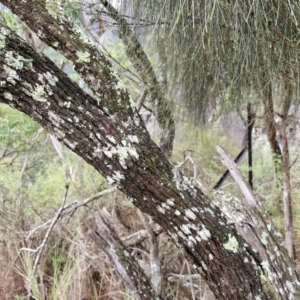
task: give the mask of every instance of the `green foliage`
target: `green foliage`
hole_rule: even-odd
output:
[[[122,2],[122,12],[132,15],[143,24],[148,24],[148,30],[143,28],[141,32],[144,38],[150,36],[152,40],[152,52],[158,52],[162,53],[167,49],[165,54],[161,56],[163,70],[169,74],[169,85],[176,89],[180,84],[181,98],[196,123],[206,120],[212,107],[219,103],[229,105],[224,99],[229,90],[231,95],[231,108],[244,102],[243,92],[250,95],[265,87],[266,82],[274,81],[275,85],[280,85],[287,77],[293,85],[293,99],[297,101],[299,81],[299,46],[300,32],[298,28],[298,21],[300,17],[299,3],[294,1],[238,1],[230,2],[222,0],[188,1],[127,0]]]
[[[141,92],[140,84],[141,84],[140,80],[137,76],[131,62],[128,58],[125,51],[124,46],[121,42],[116,43],[108,43],[106,46],[106,50],[109,57],[110,57],[116,71],[122,82],[128,91],[132,99],[136,99],[140,96]]]
[[[38,130],[39,126],[38,124],[26,115],[17,111],[12,109],[6,105],[0,105],[0,146],[2,149],[13,148],[17,148],[23,151],[27,148],[27,145],[32,138],[35,132]]]
[[[72,1],[68,0],[65,5],[64,8],[66,13],[77,23],[79,23],[79,17],[82,10],[82,6],[80,2],[78,1]]]

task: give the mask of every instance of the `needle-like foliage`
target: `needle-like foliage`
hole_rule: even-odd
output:
[[[298,95],[299,73],[299,64],[300,28],[298,22],[300,18],[300,5],[298,1],[273,0],[269,1],[247,0],[205,0],[201,1],[189,0],[172,0],[168,1],[148,0],[122,1],[122,9],[144,24],[149,24],[157,47],[166,59],[162,65],[175,82],[179,82],[182,86],[182,97],[192,113],[194,120],[198,122],[205,119],[205,111],[217,102],[228,105],[225,100],[230,98],[230,103],[235,105],[244,99],[240,96],[263,88],[271,81],[279,85],[285,77],[293,86],[293,95]]]

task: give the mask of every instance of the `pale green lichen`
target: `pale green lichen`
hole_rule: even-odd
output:
[[[38,87],[37,85],[33,91],[32,91],[31,95],[34,100],[40,102],[47,102],[47,99],[45,97],[45,91],[43,87],[43,86],[38,85]]]
[[[270,281],[271,279],[272,281],[273,275],[272,277],[272,272],[270,271],[269,264],[267,261],[263,261],[261,264],[261,265],[263,268],[263,269],[267,275]]]
[[[50,73],[48,70],[43,76],[44,76],[50,85],[55,86],[56,84],[57,81],[58,83],[58,78]]]
[[[5,42],[6,38],[5,36],[10,32],[5,28],[3,26],[0,30],[0,49],[4,48],[6,44]]]
[[[77,62],[80,63],[84,62],[89,63],[90,61],[90,53],[88,52],[77,51],[76,53],[78,57]]]
[[[6,39],[4,35],[0,34],[0,49],[4,48],[6,44],[5,42],[5,38]]]
[[[69,109],[71,105],[71,102],[69,101],[67,102],[66,100],[64,103],[63,101],[63,106]]]
[[[120,165],[125,169],[127,168],[126,164],[126,160],[129,156],[130,154],[133,158],[134,156],[137,160],[139,157],[139,156],[135,148],[131,146],[124,146],[118,145],[115,147],[109,147],[103,148],[103,153],[109,158],[111,158],[113,154],[116,154],[118,156]]]
[[[224,248],[227,250],[229,250],[235,253],[239,252],[238,251],[239,245],[237,240],[235,236],[233,236],[230,234],[229,234],[227,243],[223,244]]]
[[[74,24],[74,29],[75,33],[77,33],[82,42],[83,42],[88,45],[94,45],[94,42],[91,41],[83,31],[77,24]]]
[[[19,81],[20,79],[16,71],[9,67],[4,65],[4,69],[6,74],[7,74],[7,81],[14,85],[16,84],[16,80]]]
[[[5,54],[5,60],[8,65],[15,69],[22,69],[24,65],[25,58],[19,55],[16,57],[15,58],[12,51],[7,51]]]
[[[4,98],[11,101],[12,99],[13,101],[13,97],[11,93],[7,92],[4,93]]]
[[[61,15],[62,11],[62,7],[60,5],[60,1],[58,0],[46,0],[46,8],[49,14],[55,19],[56,19]]]

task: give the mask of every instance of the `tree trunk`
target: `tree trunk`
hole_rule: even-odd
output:
[[[39,0],[27,1],[0,1],[6,5],[24,21],[46,42],[66,56],[74,65],[75,69],[92,89],[94,96],[90,96],[74,83],[45,56],[36,52],[14,33],[0,24],[0,101],[14,107],[30,116],[60,141],[84,159],[129,197],[135,206],[152,217],[173,239],[176,243],[184,248],[186,256],[191,262],[195,269],[207,282],[217,299],[296,299],[299,295],[299,284],[294,266],[280,242],[273,227],[265,223],[263,232],[258,231],[256,244],[248,244],[238,233],[234,225],[209,198],[191,184],[165,157],[161,151],[150,138],[137,112],[131,108],[127,92],[121,88],[113,74],[110,64],[93,44],[89,43],[74,25],[60,11],[52,2]],[[265,222],[259,211],[253,211],[246,229],[256,235],[255,226]],[[266,241],[273,241],[272,247],[267,247]]]
[[[126,53],[128,58],[131,62],[138,73],[143,83],[147,88],[149,92],[151,100],[155,105],[155,112],[157,119],[162,131],[159,145],[161,149],[167,157],[171,156],[173,149],[173,142],[175,135],[175,124],[170,105],[164,95],[151,64],[147,56],[137,38],[135,33],[130,28],[130,26],[126,20],[108,1],[100,0],[99,2],[105,7],[108,13],[118,24],[118,35],[124,44]]]
[[[280,131],[281,135],[282,143],[282,162],[283,184],[283,195],[284,213],[285,235],[285,240],[287,249],[290,256],[294,259],[293,234],[293,228],[292,205],[291,191],[290,178],[290,169],[289,148],[287,134],[286,129],[288,113],[291,104],[292,98],[292,88],[291,83],[287,74],[284,80],[284,100],[282,112],[282,122]]]

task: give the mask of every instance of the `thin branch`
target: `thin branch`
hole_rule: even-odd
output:
[[[35,273],[38,265],[40,261],[42,253],[48,240],[51,233],[55,225],[60,217],[67,198],[69,187],[69,183],[67,183],[65,189],[65,194],[63,199],[61,208],[59,210],[56,215],[53,219],[47,232],[43,240],[41,245],[38,248],[38,253],[35,260],[34,264],[33,273]]]
[[[184,166],[187,162],[190,162],[192,164],[194,173],[193,174],[192,180],[197,184],[199,188],[206,192],[207,190],[202,183],[198,178],[198,173],[197,166],[195,162],[190,154],[188,154],[184,161],[176,166],[176,168],[180,168]]]
[[[86,205],[93,201],[97,200],[97,199],[109,194],[113,193],[113,192],[117,191],[117,188],[113,187],[108,189],[107,189],[93,195],[81,201],[75,201],[71,203],[63,208],[63,213],[62,215],[68,214],[72,212],[78,208]]]
[[[236,164],[235,163],[220,145],[216,147],[217,152],[221,155],[221,159],[220,159],[230,172],[232,177],[233,177],[239,186],[241,190],[244,195],[247,202],[251,207],[258,207],[259,205],[255,198],[254,194],[251,188],[247,182],[245,181]]]

